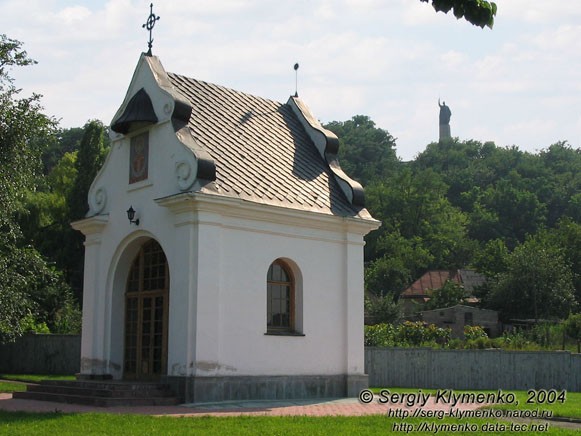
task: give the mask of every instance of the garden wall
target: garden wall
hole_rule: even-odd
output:
[[[477,389],[494,390],[498,389],[515,390],[540,389],[565,389],[569,391],[581,391],[581,354],[571,353],[566,351],[540,352],[494,350],[443,350],[427,348],[391,348],[365,347],[365,369],[369,377],[369,386],[376,387],[441,388],[470,390]]]
[[[393,348],[365,347],[365,369],[369,377],[369,386],[381,387],[436,388],[459,389],[495,389],[516,390],[539,389],[565,389],[569,391],[581,392],[581,354],[562,351],[550,352],[539,352],[492,350],[445,350],[426,348]],[[74,374],[79,372],[80,364],[80,344],[81,340],[79,335],[26,335],[14,343],[0,345],[0,373],[61,374]]]
[[[81,339],[80,335],[51,335],[37,334],[35,335],[26,335],[20,338],[16,342],[7,344],[0,344],[0,373],[48,374],[74,374],[80,371],[80,351]]]

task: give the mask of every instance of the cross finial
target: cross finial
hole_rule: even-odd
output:
[[[153,12],[153,5],[151,2],[150,7],[150,14],[145,24],[142,25],[142,28],[146,28],[149,32],[148,50],[147,55],[150,56],[152,55],[152,50],[151,52],[153,40],[152,37],[152,30],[155,25],[156,21],[160,19],[160,17],[155,15]]]

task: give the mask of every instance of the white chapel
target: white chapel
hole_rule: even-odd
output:
[[[364,368],[363,308],[363,236],[380,225],[365,209],[363,188],[342,171],[337,160],[338,138],[323,128],[302,100],[295,96],[280,103],[165,71],[157,57],[142,53],[124,99],[111,124],[112,149],[90,188],[88,216],[72,225],[85,235],[85,262],[81,370],[80,377],[90,379],[159,380],[172,386],[184,402],[201,402],[240,399],[276,399],[353,396],[368,384]]]

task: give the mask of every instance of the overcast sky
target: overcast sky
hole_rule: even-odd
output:
[[[160,58],[166,70],[283,102],[295,91],[294,62],[299,62],[298,93],[321,122],[344,121],[357,114],[366,115],[397,138],[397,154],[406,161],[413,158],[438,136],[438,97],[445,101],[452,110],[451,132],[461,139],[493,140],[499,146],[517,145],[520,149],[535,152],[563,139],[578,148],[581,144],[581,3],[577,0],[497,0],[498,12],[493,30],[476,27],[449,14],[436,13],[429,4],[414,0],[167,0],[154,2],[154,12],[161,17],[153,31],[153,54]],[[0,32],[23,42],[28,54],[39,62],[36,66],[16,69],[11,73],[24,94],[41,93],[46,113],[60,119],[61,127],[78,127],[94,117],[108,124],[122,101],[140,53],[147,50],[148,33],[142,26],[149,14],[149,0],[72,1],[62,0],[0,0]]]

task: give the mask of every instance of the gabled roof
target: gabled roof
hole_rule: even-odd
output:
[[[338,215],[369,217],[367,211],[350,203],[343,193],[328,164],[322,157],[289,103],[284,104],[168,72],[170,83],[193,106],[188,126],[194,139],[214,159],[216,170],[216,180],[203,186],[202,192],[238,198],[260,203]]]
[[[184,183],[179,187],[182,192],[196,192],[240,199],[245,201],[344,217],[356,217],[375,222],[364,207],[363,189],[359,183],[349,178],[341,169],[337,160],[338,138],[331,132],[323,128],[299,97],[290,97],[286,104],[273,101],[202,81],[167,72],[155,56],[142,55],[125,100],[111,123],[112,130],[120,134],[129,134],[142,126],[155,124],[155,113],[144,111],[142,102],[155,102],[155,98],[172,99],[156,109],[160,124],[170,119],[177,138],[195,157],[197,162],[195,178],[198,183]],[[147,82],[144,77],[152,77],[154,86]],[[184,165],[184,173],[191,176]]]
[[[432,291],[443,287],[447,280],[457,283],[461,283],[459,275],[456,271],[438,270],[433,270],[427,272],[401,293],[401,297],[406,298],[430,297]]]

